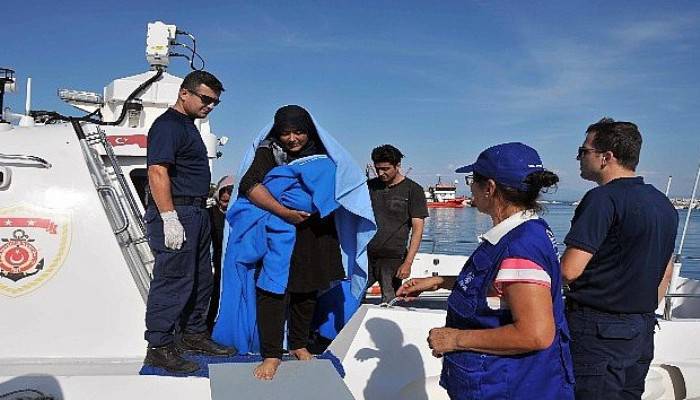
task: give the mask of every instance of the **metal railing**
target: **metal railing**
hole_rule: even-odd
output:
[[[665,304],[664,305],[664,310],[662,315],[662,319],[668,321],[673,320],[673,307],[672,300],[675,298],[700,298],[700,293],[667,293],[664,297]],[[700,315],[697,316],[700,318]]]
[[[131,211],[136,216],[140,216],[140,211],[137,202],[130,189],[121,167],[114,152],[113,148],[110,142],[108,141],[104,130],[98,128],[97,133],[100,143],[104,149],[113,171],[122,190]],[[146,235],[145,225],[140,217],[136,218],[137,224],[141,232],[142,236]]]
[[[429,237],[423,237],[421,240],[421,245],[431,243],[429,253],[434,253],[439,252],[440,254],[459,255],[463,255],[468,256],[468,254],[462,254],[454,252],[448,252],[446,253],[438,251],[440,250],[439,246],[444,245],[450,244],[463,245],[478,245],[478,242],[475,240],[437,240],[433,238]]]
[[[146,301],[150,285],[151,275],[148,266],[153,264],[154,257],[147,243],[145,227],[141,218],[141,213],[119,165],[118,161],[105,137],[104,132],[99,130],[86,136],[79,121],[72,121],[75,130],[89,170],[101,199],[114,233],[122,249],[127,265],[137,287],[144,301]],[[107,156],[107,163],[92,146],[98,143],[104,146]],[[109,166],[116,176],[116,183],[111,180]],[[131,225],[130,221],[137,221]],[[126,202],[129,207],[124,207]]]
[[[21,167],[29,167],[42,168],[49,169],[53,165],[46,160],[37,156],[20,154],[6,154],[0,153],[0,165],[6,166]],[[4,161],[9,160],[11,161]]]

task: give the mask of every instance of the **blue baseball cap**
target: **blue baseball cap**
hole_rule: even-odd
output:
[[[542,162],[536,150],[522,143],[515,142],[496,145],[486,149],[479,155],[475,163],[455,169],[456,173],[469,173],[473,172],[485,177],[489,178],[503,185],[524,191],[528,190],[528,185],[524,182],[528,175],[534,172],[544,171]]]

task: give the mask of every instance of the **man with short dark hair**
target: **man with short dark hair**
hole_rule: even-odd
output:
[[[197,364],[179,356],[184,352],[193,352],[211,355],[232,355],[234,350],[216,344],[210,339],[206,322],[206,315],[212,290],[211,243],[209,215],[205,207],[211,179],[206,147],[194,122],[195,118],[205,118],[219,102],[220,93],[224,90],[220,81],[209,72],[195,71],[187,75],[181,85],[175,105],[156,119],[149,130],[147,156],[149,191],[145,218],[150,245],[155,257],[153,276],[147,301],[145,338],[149,346],[144,364],[179,373],[190,373],[199,369]],[[175,331],[179,333],[176,341],[174,335]]]
[[[567,293],[567,318],[572,339],[571,347],[576,381],[576,399],[640,399],[644,391],[644,383],[653,355],[653,334],[656,321],[654,313],[668,286],[672,269],[672,256],[678,224],[678,215],[666,196],[635,174],[643,139],[635,124],[605,118],[587,128],[585,141],[578,151],[582,179],[596,182],[599,186],[586,193],[575,212],[570,231],[564,241],[567,247],[561,259],[562,273],[571,290]]]
[[[368,245],[369,266],[368,287],[378,281],[381,289],[381,301],[386,304],[395,297],[396,290],[400,287],[402,280],[409,277],[412,263],[420,245],[425,219],[428,215],[426,200],[422,187],[402,174],[400,170],[403,155],[396,147],[387,144],[375,148],[371,155],[378,178],[368,181],[371,199],[377,225],[377,233]],[[409,232],[411,236],[408,248],[406,248]]]

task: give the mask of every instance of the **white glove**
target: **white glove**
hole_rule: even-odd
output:
[[[185,230],[178,218],[177,212],[174,210],[161,213],[160,214],[163,221],[163,226],[165,247],[175,250],[179,250],[186,239]]]

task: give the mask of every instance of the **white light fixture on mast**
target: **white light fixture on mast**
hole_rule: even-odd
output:
[[[146,60],[152,68],[159,67],[166,68],[169,64],[170,46],[175,43],[176,31],[176,25],[167,25],[160,21],[156,21],[156,22],[148,24],[147,33]]]

